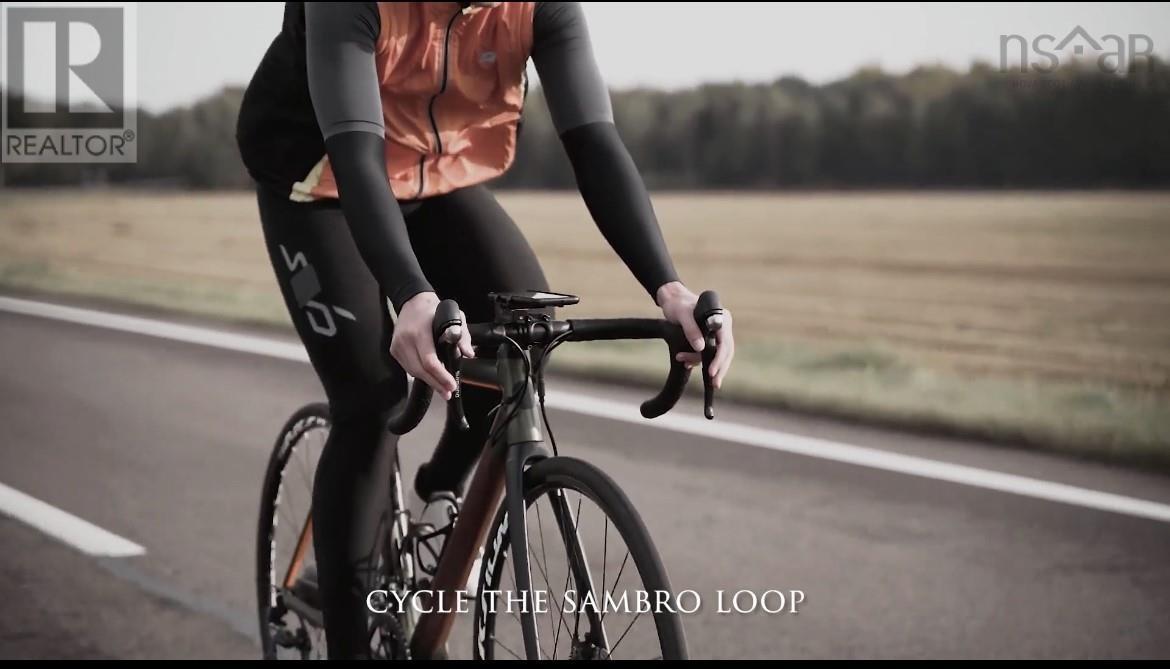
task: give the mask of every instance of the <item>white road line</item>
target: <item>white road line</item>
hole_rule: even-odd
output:
[[[1170,505],[1027,477],[875,449],[722,421],[711,421],[691,416],[667,414],[650,422],[642,418],[634,406],[579,394],[557,393],[558,408],[613,420],[652,426],[693,435],[855,465],[933,479],[1166,522],[1170,522]],[[554,394],[550,389],[548,399],[551,407]]]
[[[0,296],[0,311],[5,311],[76,323],[230,350],[308,363],[307,354],[302,346],[265,338],[238,334],[163,321]]]
[[[554,409],[750,446],[975,487],[1170,523],[1170,505],[1074,486],[822,439],[808,437],[722,420],[712,422],[696,417],[668,414],[652,421],[644,420],[633,405],[577,393],[549,391],[548,405]],[[0,296],[0,310],[72,322],[294,361],[307,362],[307,355],[299,345],[270,339],[160,321]]]
[[[146,554],[143,547],[93,524],[10,487],[0,483],[0,514],[8,515],[33,527],[89,555],[107,557],[128,557]]]

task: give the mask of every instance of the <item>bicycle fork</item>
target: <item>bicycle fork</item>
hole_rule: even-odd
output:
[[[504,437],[508,445],[505,466],[505,508],[507,513],[509,537],[513,555],[514,582],[525,603],[520,617],[526,657],[539,659],[539,638],[534,609],[535,603],[527,544],[526,508],[523,481],[525,468],[531,463],[548,456],[541,431],[534,392],[528,375],[527,352],[520,352],[505,344],[500,344],[497,355],[498,374],[505,397],[519,396],[514,403],[503,402],[497,412],[496,422],[503,421]]]
[[[551,455],[544,443],[535,393],[527,378],[525,360],[511,347],[501,345],[497,359],[504,388],[513,389],[524,383],[516,405],[505,403],[500,407],[498,417],[508,421],[504,429],[508,447],[505,469],[505,499],[510,543],[513,549],[514,584],[526,603],[520,618],[526,656],[530,659],[540,659],[539,633],[534,610],[536,599],[533,587],[527,539],[527,507],[524,492],[524,473],[528,466]],[[549,494],[558,528],[564,540],[567,557],[579,601],[597,601],[585,556],[585,551],[574,520],[562,491],[558,490]],[[609,646],[597,609],[591,607],[586,613],[592,630],[597,631],[591,641],[604,650]]]

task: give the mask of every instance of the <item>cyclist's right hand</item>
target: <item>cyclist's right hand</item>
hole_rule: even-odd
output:
[[[416,295],[403,304],[396,321],[390,351],[393,358],[413,377],[424,382],[447,400],[456,389],[455,379],[446,369],[436,354],[432,325],[439,299],[434,292],[424,292]],[[464,358],[473,358],[474,354],[468,327],[463,327],[458,349]],[[466,318],[461,311],[460,316],[466,325]]]

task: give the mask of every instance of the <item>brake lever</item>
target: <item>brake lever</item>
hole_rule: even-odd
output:
[[[448,403],[448,422],[461,431],[466,431],[470,428],[463,407],[461,395],[461,364],[462,358],[458,350],[458,343],[462,337],[464,324],[461,319],[458,305],[452,300],[443,300],[436,309],[434,328],[436,343],[436,351],[441,362],[455,380],[456,387]]]
[[[709,420],[714,419],[714,410],[713,406],[715,390],[714,381],[709,372],[709,368],[716,354],[717,348],[716,333],[722,328],[724,321],[724,311],[720,304],[718,296],[714,291],[704,291],[700,295],[694,311],[694,317],[704,336],[704,347],[701,353],[702,367],[702,377],[704,389],[704,415]]]

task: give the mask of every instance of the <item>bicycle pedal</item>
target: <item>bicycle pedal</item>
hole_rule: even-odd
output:
[[[307,636],[303,634],[303,630],[299,629],[295,633],[285,628],[281,628],[276,631],[274,639],[275,643],[283,648],[302,650],[308,640]]]

